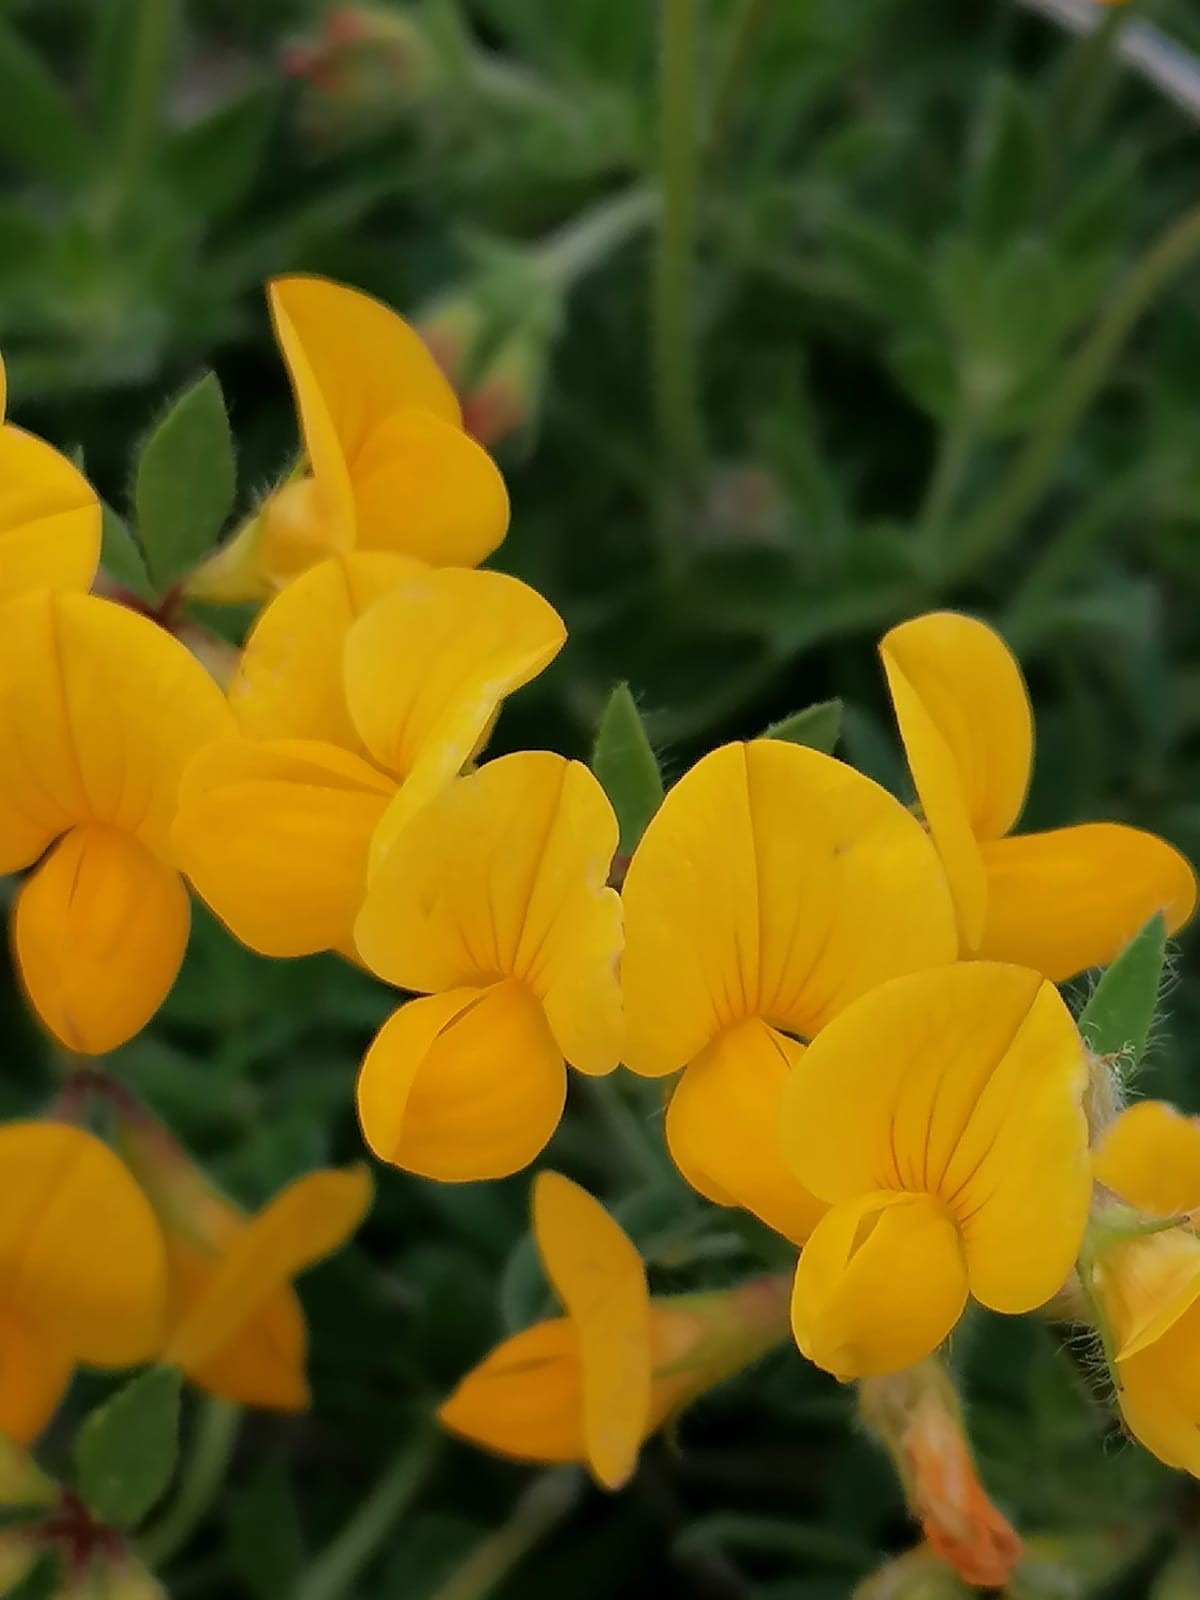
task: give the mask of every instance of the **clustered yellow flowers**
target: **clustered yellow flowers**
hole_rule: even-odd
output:
[[[302,451],[290,477],[185,586],[196,597],[261,603],[226,690],[157,622],[89,592],[99,558],[99,504],[73,466],[7,423],[0,434],[0,868],[26,873],[12,909],[12,946],[31,1006],[112,1111],[113,1144],[53,1117],[0,1129],[0,1429],[28,1441],[44,1426],[78,1362],[112,1368],[158,1359],[230,1400],[285,1408],[305,1405],[305,1322],[291,1280],[350,1236],[370,1204],[365,1170],[312,1172],[249,1217],[218,1193],[157,1121],[95,1063],[144,1027],[171,988],[188,943],[189,884],[240,941],[274,958],[334,950],[404,993],[361,1061],[356,1102],[365,1143],[380,1161],[444,1183],[496,1178],[526,1169],[554,1137],[568,1092],[568,1070],[666,1080],[665,1141],[683,1179],[712,1203],[749,1211],[797,1252],[795,1272],[701,1295],[653,1295],[639,1252],[598,1202],[552,1171],[533,1183],[533,1234],[563,1315],[515,1333],[464,1379],[439,1412],[447,1430],[521,1460],[580,1461],[609,1489],[629,1479],[644,1439],[690,1400],[784,1339],[841,1381],[861,1381],[878,1416],[901,1415],[904,1462],[936,1457],[972,1483],[969,1452],[928,1365],[973,1301],[1000,1313],[1074,1315],[1100,1330],[1128,1427],[1164,1460],[1200,1475],[1200,1128],[1163,1105],[1136,1104],[1112,1121],[1112,1063],[1092,1057],[1058,984],[1114,960],[1152,917],[1177,931],[1196,904],[1192,867],[1161,838],[1109,822],[1015,835],[1034,759],[1031,709],[1019,666],[995,631],[963,614],[922,615],[889,631],[879,649],[918,802],[910,808],[839,759],[778,738],[723,745],[677,780],[617,875],[618,823],[609,797],[588,767],[548,751],[484,754],[503,702],[553,662],[567,634],[554,608],[516,578],[478,569],[508,526],[505,487],[420,339],[377,301],[315,278],[285,278],[269,288],[273,322],[295,395]],[[911,1490],[936,1549],[991,1582],[1020,1544],[976,1486],[962,1518],[922,1479]]]

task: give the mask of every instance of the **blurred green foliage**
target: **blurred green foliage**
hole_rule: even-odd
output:
[[[904,785],[873,657],[874,638],[905,613],[950,603],[993,617],[1020,651],[1034,687],[1040,739],[1030,823],[1130,817],[1200,855],[1200,461],[1197,445],[1200,273],[1181,271],[1098,357],[1086,394],[1074,364],[1153,241],[1193,205],[1200,129],[1133,71],[1011,0],[699,0],[697,222],[689,312],[703,458],[676,475],[658,423],[652,281],[659,151],[657,7],[644,0],[416,0],[367,12],[277,0],[7,0],[0,21],[0,331],[16,419],[82,455],[108,503],[172,527],[181,561],[212,536],[234,490],[214,481],[212,504],[176,506],[153,472],[157,419],[209,367],[219,374],[238,448],[235,522],[293,460],[295,423],[260,292],[265,275],[295,268],[338,276],[409,312],[455,299],[471,311],[475,379],[506,351],[525,424],[498,450],[514,497],[514,527],[497,560],[548,593],[572,629],[564,659],[504,713],[496,743],[587,753],[614,683],[627,682],[669,781],[701,750],[839,696],[841,752],[894,789]],[[431,1406],[496,1337],[546,1305],[527,1230],[528,1181],[446,1188],[385,1171],[373,1214],[355,1244],[305,1282],[316,1406],[300,1420],[251,1416],[211,1512],[166,1566],[173,1593],[201,1600],[320,1600],[321,1552],[377,1489],[395,1519],[346,1593],[411,1600],[472,1600],[466,1555],[502,1528],[532,1546],[500,1590],[501,1600],[632,1600],[639,1595],[835,1600],[912,1535],[886,1462],[853,1424],[853,1395],[785,1351],[702,1403],[618,1499],[529,1474],[447,1443],[427,1457]],[[382,988],[334,958],[276,965],[248,955],[200,913],[187,968],[160,1019],[113,1063],[236,1197],[253,1205],[305,1167],[358,1154],[351,1090],[358,1056],[389,1006]],[[1118,1440],[1086,1352],[1063,1347],[1051,1328],[976,1315],[954,1342],[983,1473],[999,1502],[1035,1540],[1029,1595],[1142,1594],[1161,1565],[1165,1595],[1187,1590],[1196,1490]],[[617,1208],[665,1289],[730,1282],[780,1255],[745,1219],[703,1208],[666,1167],[655,1085],[621,1080],[606,1100],[578,1090],[548,1157]],[[1154,1029],[1143,1082],[1200,1108],[1200,984],[1184,976]],[[10,982],[1,995],[6,1115],[44,1103],[57,1069]],[[1140,15],[1196,49],[1200,24],[1189,0],[1146,0]],[[75,1422],[108,1388],[91,1382],[48,1442],[47,1461],[65,1463]],[[202,386],[176,428],[216,426]],[[185,1399],[184,1458],[206,1417]],[[1034,491],[1005,501],[1031,449]]]

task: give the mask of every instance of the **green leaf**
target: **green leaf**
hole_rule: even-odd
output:
[[[1004,76],[993,81],[985,95],[982,120],[969,183],[967,208],[975,235],[990,243],[1004,242],[1034,220],[1042,193],[1045,175],[1045,152],[1040,125],[1027,97],[1014,81]]]
[[[599,724],[591,761],[592,768],[612,803],[620,826],[620,851],[626,854],[632,852],[650,820],[662,802],[664,792],[660,769],[627,683],[614,688]]]
[[[116,1529],[135,1527],[162,1496],[174,1472],[178,1449],[181,1376],[176,1368],[154,1367],[140,1374],[86,1418],[76,1438],[74,1450],[80,1494],[94,1513]]]
[[[1096,988],[1079,1018],[1079,1029],[1089,1048],[1099,1056],[1120,1056],[1126,1071],[1136,1066],[1144,1053],[1162,982],[1166,942],[1166,926],[1162,913],[1156,913],[1101,976]]]
[[[816,703],[781,720],[770,725],[760,737],[794,743],[831,754],[840,739],[843,709],[841,699],[835,699]]]
[[[112,581],[143,600],[153,599],[154,591],[148,575],[145,562],[132,533],[123,520],[107,503],[101,502],[102,517],[101,568]]]
[[[0,152],[18,166],[53,182],[73,186],[85,179],[93,167],[93,147],[63,90],[43,62],[6,21],[0,24]]]
[[[174,135],[164,153],[164,169],[174,197],[185,209],[208,218],[230,213],[244,199],[258,175],[279,104],[278,90],[274,84],[257,85],[220,105],[211,114]]]
[[[162,591],[191,571],[215,543],[233,503],[236,481],[232,439],[220,385],[214,373],[207,373],[177,398],[146,440],[137,465],[134,495],[139,535],[153,582]]]

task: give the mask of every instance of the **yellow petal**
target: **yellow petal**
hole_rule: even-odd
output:
[[[988,886],[988,914],[979,952],[990,959],[1022,962],[1059,983],[1092,966],[1109,964],[1157,910],[1163,912],[1169,932],[1175,932],[1191,917],[1196,901],[1196,879],[1189,862],[1163,840],[1151,834],[1117,824],[1088,824],[1000,840],[982,847]]]
[[[1126,1424],[1143,1445],[1169,1466],[1200,1476],[1200,1390],[1195,1353],[1200,1335],[1200,1305],[1194,1305],[1156,1343],[1135,1356],[1117,1362],[1118,1397]]]
[[[793,1329],[799,1349],[808,1358],[843,1381],[899,1371],[930,1355],[954,1328],[967,1300],[967,1271],[954,1221],[938,1201],[924,1195],[872,1192],[835,1206],[817,1225],[801,1255],[796,1274],[792,1306]]]
[[[21,978],[32,1005],[45,1025],[68,1050],[97,1056],[116,1049],[141,1030],[159,1008],[177,977],[186,948],[190,926],[190,902],[179,872],[166,865],[130,835],[104,825],[84,824],[67,833],[19,890],[13,914],[13,940]]]
[[[0,1433],[19,1444],[32,1443],[44,1429],[57,1409],[69,1385],[74,1364],[68,1352],[57,1341],[0,1308]]]
[[[165,1294],[165,1267],[162,1237],[149,1205],[121,1161],[95,1137],[65,1123],[19,1122],[0,1126],[0,1170],[5,1174],[0,1194],[0,1304],[15,1307],[23,1321],[80,1361],[103,1366],[126,1366],[151,1358],[161,1339]]]
[[[973,835],[981,841],[1000,838],[1013,828],[1023,808],[1032,766],[1033,726],[1028,694],[1019,664],[999,635],[984,623],[956,613],[942,612],[921,616],[890,630],[879,646],[889,678],[897,670],[916,695],[951,755]],[[914,765],[913,776],[920,794],[922,777]],[[897,706],[903,739],[908,743],[903,716]]]
[[[890,695],[924,816],[939,853],[954,900],[962,946],[966,955],[975,951],[982,936],[987,913],[987,884],[979,844],[973,830],[961,775],[952,750],[918,692],[886,649],[882,654]]]
[[[0,602],[40,589],[87,591],[93,581],[99,561],[101,520],[98,498],[84,477],[68,460],[43,441],[10,425],[0,426]]]
[[[174,842],[179,862],[202,898],[241,941],[262,953],[280,958],[347,946],[365,889],[370,839],[384,813],[394,787],[366,762],[333,746],[309,741],[281,740],[258,744],[230,739],[211,746],[189,767],[181,793]]]
[[[274,278],[268,286],[269,302],[288,364],[299,350],[336,427],[344,455],[352,461],[379,423],[395,412],[410,407],[421,408],[456,426],[461,423],[461,411],[454,391],[421,338],[398,314],[372,296],[320,277],[297,275]]]
[[[407,821],[457,775],[480,747],[503,699],[539,674],[560,650],[567,635],[557,612],[528,586],[499,573],[425,569],[374,604],[351,629],[345,649],[345,686],[352,722],[375,762],[404,781],[373,844],[373,860],[382,861]]]
[[[519,1460],[552,1463],[585,1461],[582,1378],[577,1329],[567,1318],[536,1324],[502,1343],[458,1385],[438,1411],[438,1420],[448,1431],[496,1453]]]
[[[182,1322],[170,1332],[164,1359],[185,1369],[197,1367],[221,1353],[240,1330],[291,1278],[341,1246],[359,1225],[370,1206],[373,1185],[364,1167],[312,1172],[293,1182],[245,1225],[216,1264],[203,1295],[192,1304]]]
[[[259,615],[248,637],[229,690],[230,705],[243,732],[256,739],[289,738],[325,741],[362,756],[366,753],[346,706],[343,662],[346,639],[353,623],[371,604],[415,570],[406,557],[380,552],[356,552],[316,564],[284,588]]]
[[[172,860],[169,838],[182,770],[196,751],[231,728],[231,717],[219,688],[184,646],[148,619],[114,603],[88,595],[40,593],[10,603],[0,635],[0,870],[11,871],[31,863],[57,835],[79,821],[107,822],[130,833],[166,862]]]
[[[1028,1311],[1051,1297],[1070,1274],[1080,1243],[1091,1191],[1086,1125],[1080,1104],[1086,1078],[1082,1045],[1069,1013],[1054,988],[1029,970],[987,963],[965,963],[896,979],[860,999],[822,1032],[793,1068],[783,1094],[783,1143],[796,1175],[820,1198],[837,1203],[877,1189],[937,1194],[962,1231],[973,1295],[994,1310]]]
[[[534,1234],[546,1273],[577,1332],[582,1372],[583,1431],[589,1465],[598,1482],[609,1490],[619,1488],[631,1477],[648,1423],[651,1395],[650,1301],[644,1266],[634,1245],[600,1204],[578,1186],[555,1172],[542,1172],[535,1180],[533,1195]]]
[[[566,1087],[563,1060],[536,999],[522,984],[505,980],[485,989],[458,989],[406,1003],[384,1024],[364,1058],[357,1088],[358,1113],[366,1143],[380,1159],[420,1175],[446,1181],[471,1181],[504,1176],[522,1169],[543,1150],[561,1119]]]
[[[1092,1159],[1096,1180],[1117,1194],[1124,1202],[1154,1216],[1169,1217],[1200,1209],[1200,1120],[1184,1115],[1172,1106],[1162,1101],[1142,1101],[1128,1107],[1104,1133]]]
[[[475,567],[503,541],[509,522],[509,500],[502,476],[486,450],[460,427],[424,409],[395,412],[373,431],[354,459],[352,473],[360,548],[397,551],[435,566]]]
[[[1131,1358],[1159,1343],[1170,1329],[1195,1306],[1200,1297],[1200,1241],[1190,1229],[1176,1228],[1119,1242],[1104,1251],[1094,1269],[1094,1283],[1120,1360]]]
[[[666,1136],[671,1155],[682,1174],[698,1192],[720,1204],[736,1204],[753,1213],[774,1230],[797,1242],[808,1237],[825,1208],[799,1183],[785,1161],[780,1134],[780,1111],[784,1084],[803,1047],[753,1019],[723,1033],[685,1071],[670,1101],[666,1121]]]
[[[522,752],[490,763],[452,785],[407,824],[373,879],[355,930],[358,950],[371,969],[399,987],[433,992],[491,982],[499,975],[515,976],[539,998],[562,1054],[581,1070],[598,1073],[613,1069],[620,1052],[620,997],[615,968],[620,936],[619,905],[604,879],[618,838],[615,816],[595,777],[582,765],[544,752]]]
[[[842,763],[812,750],[774,740],[724,746],[703,759],[671,790],[636,849],[625,880],[626,947],[623,970],[628,1033],[624,1060],[636,1073],[663,1076],[695,1058],[725,1026],[756,1015],[783,1031],[809,1038],[858,994],[891,976],[952,959],[957,949],[953,912],[940,864],[926,834],[892,797]]]

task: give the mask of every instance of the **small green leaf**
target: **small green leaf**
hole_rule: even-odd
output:
[[[218,106],[212,113],[174,135],[164,150],[164,169],[173,194],[186,209],[205,217],[224,215],[236,207],[251,189],[258,174],[280,101],[275,84],[256,85]]]
[[[106,502],[102,502],[101,568],[112,581],[141,599],[148,600],[153,598],[154,591],[147,572],[145,562],[131,531],[120,517]]]
[[[8,22],[0,23],[0,131],[0,152],[18,167],[57,183],[73,186],[87,177],[94,164],[94,149],[66,94],[37,53],[32,50]]]
[[[156,1367],[141,1373],[86,1419],[75,1440],[75,1456],[80,1494],[94,1513],[113,1527],[127,1529],[136,1526],[164,1493],[174,1471],[178,1447],[181,1376],[176,1368]]]
[[[840,698],[814,704],[770,725],[760,737],[793,743],[831,754],[840,739],[843,708]]]
[[[1001,77],[993,80],[986,91],[967,194],[967,210],[976,235],[989,243],[1003,242],[1031,224],[1037,212],[1045,178],[1045,151],[1038,119],[1028,97],[1011,78]]]
[[[1157,912],[1105,971],[1079,1019],[1079,1029],[1089,1048],[1098,1056],[1120,1056],[1127,1071],[1135,1067],[1144,1053],[1160,990],[1165,956],[1166,926],[1162,914]]]
[[[169,587],[194,568],[215,543],[233,503],[236,483],[232,438],[220,385],[214,373],[207,373],[177,398],[146,440],[137,465],[134,495],[139,535],[152,579],[160,590]]]
[[[628,685],[620,684],[614,688],[599,724],[591,761],[592,768],[612,803],[620,826],[620,850],[626,854],[632,852],[651,818],[661,804],[664,792],[660,769]]]

